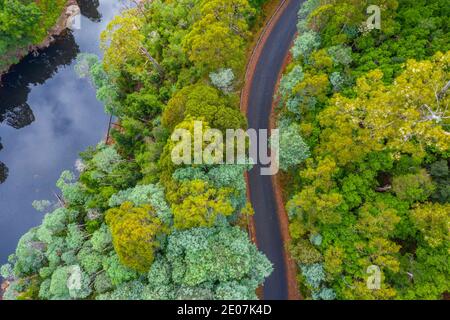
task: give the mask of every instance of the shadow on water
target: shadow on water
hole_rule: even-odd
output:
[[[69,65],[80,51],[71,31],[67,31],[63,35],[56,37],[56,41],[48,48],[29,54],[18,64],[12,67],[8,73],[4,75],[0,84],[0,124],[5,121],[8,125],[18,129],[22,128],[32,123],[35,119],[32,111],[27,102],[30,90],[29,85],[35,85],[42,84],[53,76],[57,71],[60,66]],[[98,0],[77,0],[81,10],[81,14],[94,22],[100,22],[102,17],[101,13],[97,10],[100,4]]]
[[[55,184],[62,171],[68,169],[74,170],[74,164],[81,151],[103,139],[110,118],[104,113],[103,106],[96,98],[96,93],[88,81],[78,78],[74,71],[75,57],[80,52],[87,52],[103,56],[99,46],[100,35],[107,25],[122,9],[121,2],[113,0],[78,0],[82,12],[81,29],[66,33],[48,48],[40,51],[38,55],[28,55],[4,77],[0,89],[0,265],[6,262],[9,255],[14,251],[21,236],[42,222],[43,215],[37,212],[31,205],[34,200],[53,200],[55,193],[59,192]]]
[[[80,51],[72,33],[68,31],[63,35],[56,37],[56,41],[48,48],[29,54],[18,64],[12,67],[8,73],[4,75],[0,84],[0,124],[5,121],[9,125],[17,129],[22,128],[32,123],[35,119],[32,111],[27,102],[30,90],[29,85],[35,85],[42,84],[53,76],[57,71],[60,66],[69,65]],[[100,22],[102,17],[98,9],[100,4],[98,0],[77,0],[81,10],[81,14],[94,22]]]
[[[8,169],[4,163],[0,161],[0,184],[2,184],[7,179],[9,171]],[[0,152],[3,148],[3,146],[1,142],[1,136],[0,138]]]
[[[18,64],[12,67],[9,73],[4,76],[0,88],[0,123],[4,122],[16,129],[20,129],[30,124],[34,121],[34,115],[28,103],[28,94],[31,92],[30,85],[34,85],[43,84],[55,74],[60,66],[70,65],[80,51],[72,34],[68,32],[64,35],[56,38],[56,42],[46,49],[29,54]]]
[[[80,8],[81,14],[89,19],[94,22],[100,22],[102,17],[101,13],[98,10],[99,4],[100,6],[99,0],[77,0],[78,4]]]
[[[31,107],[28,103],[28,96],[31,90],[29,85],[38,85],[44,83],[58,72],[58,68],[62,66],[70,65],[76,57],[80,50],[71,31],[67,31],[62,35],[55,37],[56,41],[47,48],[29,54],[18,64],[12,67],[8,73],[2,77],[0,84],[0,126],[3,122],[16,129],[20,129],[29,125],[36,120]],[[98,0],[77,0],[80,7],[81,14],[93,22],[101,22],[102,16],[98,9],[100,4]],[[8,176],[8,168],[4,163],[0,161],[0,184],[4,183]],[[0,138],[0,151],[2,150],[1,137]]]
[[[32,109],[27,102],[30,91],[30,85],[35,85],[42,84],[49,79],[53,77],[61,66],[70,65],[80,51],[71,32],[67,32],[63,35],[57,37],[55,42],[48,48],[29,54],[18,64],[12,67],[10,71],[3,77],[0,86],[0,125],[5,122],[8,125],[16,129],[21,129],[31,124],[35,119]],[[4,163],[0,162],[0,184],[6,181],[8,174],[8,168]],[[0,150],[3,149],[0,142]]]

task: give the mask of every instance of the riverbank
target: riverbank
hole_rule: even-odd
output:
[[[47,35],[41,43],[37,44],[31,44],[25,47],[18,48],[6,54],[2,58],[2,60],[9,61],[16,61],[16,62],[4,67],[3,70],[0,66],[0,84],[2,80],[2,76],[6,74],[10,69],[14,65],[20,62],[20,60],[30,53],[47,48],[55,41],[55,37],[61,35],[69,28],[73,25],[74,20],[80,13],[80,9],[78,5],[77,0],[67,0],[66,4],[62,10],[60,15],[55,24],[49,31],[48,29]]]
[[[79,3],[82,14],[81,23],[82,30],[63,31],[49,47],[41,50],[37,56],[29,54],[4,77],[0,91],[0,116],[5,115],[4,121],[0,127],[0,134],[4,148],[0,151],[0,159],[9,169],[9,175],[5,183],[1,184],[0,201],[2,208],[0,216],[0,265],[7,262],[8,256],[15,251],[20,237],[28,230],[42,223],[43,213],[38,213],[31,205],[34,200],[47,199],[54,200],[55,183],[63,170],[72,169],[80,152],[104,139],[104,132],[110,118],[104,113],[102,104],[96,98],[95,91],[88,81],[80,81],[73,69],[75,59],[79,52],[90,52],[101,56],[99,45],[100,34],[107,25],[121,10],[120,4],[107,0],[100,0],[97,4],[93,1]],[[32,115],[33,120],[18,129],[10,126],[6,121],[7,117],[25,118]],[[39,145],[32,142],[39,141]],[[18,185],[21,192],[17,192]]]
[[[8,288],[9,284],[9,282],[7,281],[3,281],[0,285],[0,300],[3,300],[3,295],[7,288]]]

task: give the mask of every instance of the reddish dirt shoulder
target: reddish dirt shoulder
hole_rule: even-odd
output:
[[[277,205],[277,211],[279,216],[283,241],[285,245],[284,252],[288,281],[288,292],[289,300],[302,300],[297,285],[297,268],[295,263],[289,253],[288,247],[291,240],[289,232],[289,225],[278,178],[274,175],[273,183]],[[257,63],[261,55],[263,49],[271,32],[289,3],[289,0],[282,0],[272,17],[268,20],[254,49],[251,57],[248,63],[245,78],[245,83],[241,95],[241,101],[240,108],[243,113],[247,114],[248,108],[249,95]],[[254,219],[250,217],[249,227],[250,238],[257,244]],[[279,74],[277,88],[283,72],[290,59],[288,52],[283,66]],[[272,106],[271,127],[274,128],[274,116],[273,111],[276,101],[274,101]]]
[[[289,222],[288,217],[284,203],[285,203],[282,190],[282,184],[280,180],[280,174],[272,176],[272,181],[275,198],[277,206],[277,210],[280,222],[281,232],[285,246],[285,250],[284,254],[288,277],[289,293],[290,300],[299,300],[303,299],[300,294],[297,284],[297,274],[298,270],[296,262],[293,259],[289,251],[289,245],[291,242],[291,238],[289,230]],[[276,127],[276,119],[275,108],[278,103],[279,99],[274,99],[272,106],[272,112],[270,120],[270,126],[272,130]],[[283,72],[291,60],[291,55],[288,53],[283,64],[283,66],[279,75],[275,92],[278,92],[280,82]]]

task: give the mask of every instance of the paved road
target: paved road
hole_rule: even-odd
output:
[[[296,33],[297,15],[302,0],[291,0],[273,29],[263,49],[255,71],[249,97],[248,110],[247,114],[250,128],[259,129],[268,129],[270,125],[269,121],[275,88],[284,60]],[[256,166],[249,174],[249,185],[251,201],[255,210],[256,237],[259,249],[263,251],[274,265],[274,273],[265,281],[264,294],[264,300],[288,300],[287,274],[284,258],[284,245],[282,240],[271,176],[260,176],[260,167]]]

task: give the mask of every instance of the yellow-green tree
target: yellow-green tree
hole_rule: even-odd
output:
[[[198,118],[202,117],[214,128],[223,130],[230,129],[236,129],[245,127],[246,123],[245,118],[238,109],[231,106],[231,102],[221,95],[219,90],[204,84],[198,83],[184,88],[175,94],[169,101],[166,108],[163,113],[162,119],[162,123],[171,130],[188,116]]]
[[[329,153],[333,154],[338,164],[343,165],[353,162],[359,162],[367,153],[385,150],[392,150],[394,158],[401,153],[413,154],[418,157],[424,157],[426,146],[435,148],[440,152],[447,152],[450,146],[450,134],[447,130],[449,123],[448,111],[445,107],[449,102],[449,95],[438,95],[448,82],[448,71],[450,64],[450,51],[445,54],[439,53],[430,61],[408,61],[405,72],[397,78],[393,85],[385,85],[382,81],[383,75],[380,70],[370,71],[368,75],[358,80],[356,88],[356,98],[348,98],[338,94],[332,101],[331,106],[322,112],[318,118],[323,129],[321,136],[322,142],[318,149],[319,153]]]
[[[151,265],[154,259],[154,253],[159,248],[160,244],[156,237],[168,231],[161,221],[158,217],[153,207],[146,205],[139,207],[134,207],[132,203],[126,202],[119,208],[110,209],[106,214],[106,221],[112,233],[114,248],[118,255],[122,264],[142,273],[147,272]]]
[[[137,9],[130,9],[115,17],[108,25],[101,35],[101,48],[105,51],[104,60],[103,59],[105,69],[108,73],[120,71],[124,71],[135,77],[142,75],[148,74],[149,71],[154,70],[162,76],[164,72],[162,67],[150,53],[144,44],[146,36],[143,30],[145,23],[145,19]]]
[[[184,40],[183,45],[185,51],[188,55],[190,60],[201,70],[207,72],[214,71],[220,68],[230,68],[239,70],[242,66],[245,60],[245,51],[244,53],[245,40],[248,36],[248,25],[247,20],[254,12],[247,0],[213,0],[211,1],[204,1],[201,10],[202,18],[194,24],[191,31]]]
[[[427,204],[420,205],[411,212],[411,216],[414,223],[423,235],[425,241],[432,247],[436,247],[446,243],[448,244],[450,240],[450,204],[426,203]]]
[[[326,27],[325,37],[326,43],[331,45],[340,43],[348,40],[348,35],[341,31],[347,27],[360,28],[362,29],[369,16],[366,9],[373,4],[378,5],[382,10],[382,31],[386,34],[391,34],[395,29],[395,23],[393,20],[398,4],[398,0],[380,0],[376,1],[362,0],[322,0],[320,5],[312,11],[307,20],[307,25],[318,32]]]
[[[178,189],[168,192],[168,198],[172,203],[172,209],[174,217],[174,226],[178,229],[186,229],[198,227],[212,227],[216,222],[218,216],[230,216],[234,210],[229,198],[234,189],[226,188],[215,188],[205,181],[199,180],[194,180],[181,183]]]

